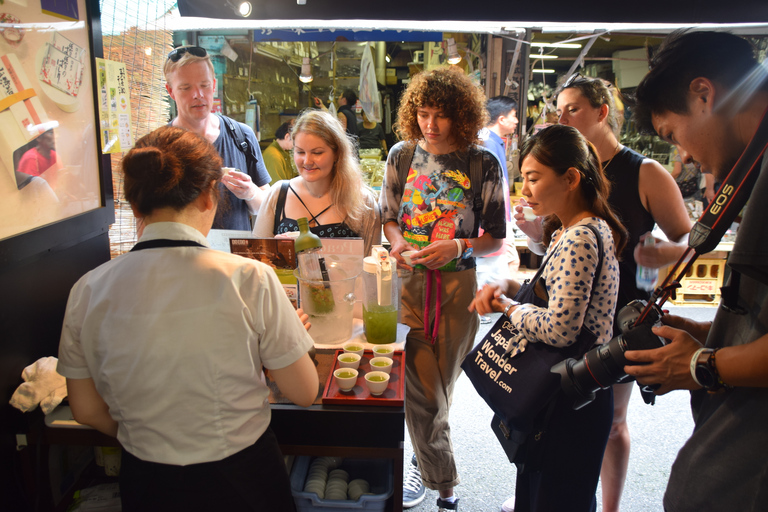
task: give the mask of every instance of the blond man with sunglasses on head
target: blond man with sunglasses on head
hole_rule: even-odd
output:
[[[176,103],[178,115],[169,123],[173,126],[189,130],[203,137],[214,145],[222,158],[225,167],[232,168],[222,179],[221,186],[230,192],[222,195],[228,198],[228,206],[223,203],[214,222],[213,228],[224,229],[251,230],[250,216],[257,214],[269,187],[270,177],[264,163],[260,148],[253,130],[246,125],[212,112],[216,80],[212,62],[205,49],[197,46],[181,46],[170,52],[164,68],[167,92]],[[239,148],[236,136],[238,130],[247,147]]]

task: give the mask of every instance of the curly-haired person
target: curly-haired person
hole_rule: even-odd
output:
[[[401,321],[409,326],[406,355],[406,381],[408,390],[406,421],[415,453],[404,484],[403,506],[408,509],[424,500],[426,486],[439,492],[437,503],[440,510],[457,510],[458,501],[452,490],[459,480],[453,454],[448,417],[455,382],[460,373],[460,364],[473,345],[479,322],[478,315],[467,316],[467,308],[473,299],[477,288],[474,256],[492,253],[500,248],[506,233],[503,181],[500,165],[493,153],[476,144],[478,131],[487,123],[484,94],[459,69],[440,68],[416,75],[403,94],[398,113],[399,134],[403,141],[395,145],[389,153],[380,199],[384,232],[391,245],[391,253],[403,270]],[[402,255],[403,251],[414,251],[408,264]],[[478,236],[481,225],[485,233]]]

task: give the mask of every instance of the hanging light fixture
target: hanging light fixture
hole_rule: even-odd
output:
[[[312,70],[310,61],[312,60],[308,57],[304,57],[302,62],[301,73],[299,78],[302,83],[309,83],[313,81]]]
[[[447,61],[450,65],[454,65],[459,63],[462,59],[457,49],[456,43],[454,38],[447,38]]]

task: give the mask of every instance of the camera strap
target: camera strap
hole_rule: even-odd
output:
[[[663,284],[654,291],[644,311],[638,318],[635,325],[640,325],[659,298],[659,308],[680,285],[679,282],[686,274],[698,256],[714,250],[728,229],[742,210],[750,196],[759,175],[763,157],[768,149],[768,108],[764,113],[760,123],[751,140],[734,166],[724,180],[713,200],[691,230],[689,238],[689,247],[674,266],[670,270]]]

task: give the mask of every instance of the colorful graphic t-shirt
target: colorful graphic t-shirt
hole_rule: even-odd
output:
[[[397,221],[405,239],[414,246],[422,248],[434,241],[476,237],[478,224],[494,238],[504,238],[506,234],[502,173],[498,161],[494,155],[484,148],[474,146],[469,154],[456,152],[443,155],[434,155],[416,147],[405,184],[400,185],[396,163],[404,143],[398,143],[389,153],[385,178],[380,199],[382,222]],[[482,159],[483,184],[471,183],[469,164],[471,156],[478,153]],[[474,258],[454,260],[440,269],[447,271],[475,268]],[[481,194],[483,206],[482,211],[474,212],[472,208],[476,192]],[[475,218],[476,212],[480,219]]]

